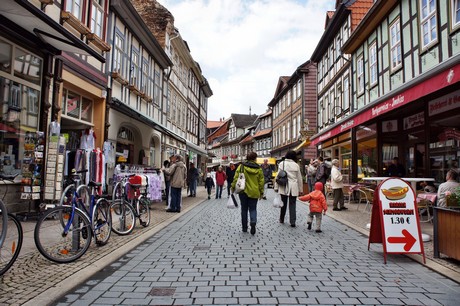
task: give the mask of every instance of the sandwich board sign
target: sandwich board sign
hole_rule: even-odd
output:
[[[425,256],[421,234],[419,217],[417,207],[415,194],[410,184],[399,178],[388,178],[378,185],[374,194],[374,199],[372,207],[371,224],[369,238],[368,251],[370,247],[370,243],[382,243],[384,252],[384,263],[386,263],[386,254],[422,254],[424,263],[425,263]]]

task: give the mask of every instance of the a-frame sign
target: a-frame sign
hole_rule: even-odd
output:
[[[399,178],[388,178],[380,183],[375,190],[372,208],[371,223],[369,238],[368,249],[371,243],[382,243],[384,254],[384,262],[386,265],[386,254],[422,254],[424,264],[425,262],[425,256],[421,234],[419,217],[417,207],[415,194],[410,184]]]

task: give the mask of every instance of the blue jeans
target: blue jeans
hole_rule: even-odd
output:
[[[216,199],[219,198],[221,198],[223,189],[223,185],[217,185],[216,188]]]
[[[248,213],[249,211],[250,223],[255,225],[257,222],[257,207],[258,199],[256,198],[251,198],[247,196],[244,192],[240,192],[239,196],[241,203],[241,214],[242,226],[243,230],[247,230],[248,226]]]
[[[310,193],[314,190],[315,178],[311,176],[308,175],[307,177],[307,181],[309,190],[308,192]]]
[[[196,179],[192,179],[189,184],[189,187],[190,195],[196,195],[197,181]]]
[[[165,191],[166,201],[166,205],[169,205],[170,188],[170,181],[165,181]]]
[[[181,188],[170,187],[170,192],[171,198],[170,209],[173,211],[180,211],[181,207]]]

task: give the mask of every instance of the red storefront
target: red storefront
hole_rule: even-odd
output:
[[[355,182],[366,176],[384,176],[386,167],[394,156],[398,156],[406,169],[407,177],[433,177],[439,183],[444,181],[445,174],[451,167],[458,170],[460,159],[460,92],[457,88],[460,80],[460,64],[452,65],[449,61],[440,65],[431,72],[421,76],[405,84],[391,93],[374,101],[328,129],[323,131],[312,137],[312,144],[317,146],[324,156],[339,159],[344,173],[349,182]]]

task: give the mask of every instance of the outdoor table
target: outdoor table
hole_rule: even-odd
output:
[[[417,196],[417,202],[418,202],[422,199],[428,200],[429,201],[434,204],[435,202],[436,204],[437,194],[438,193],[433,193],[426,192],[422,193],[419,193]]]
[[[435,181],[434,178],[415,178],[409,177],[411,178],[400,178],[406,181],[411,183],[411,187],[415,192],[416,188],[417,182],[428,181]],[[364,177],[363,180],[366,181],[377,181],[378,183],[384,180],[390,178],[388,177]]]

